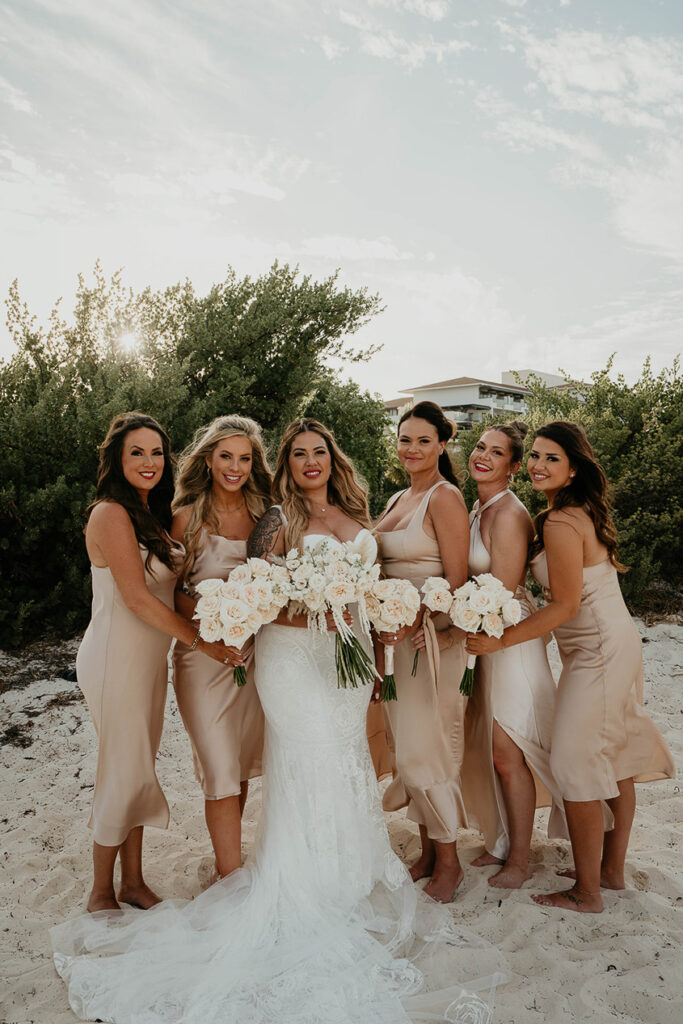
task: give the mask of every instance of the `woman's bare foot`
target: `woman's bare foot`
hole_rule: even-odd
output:
[[[570,889],[559,892],[532,895],[531,899],[540,906],[574,911],[581,913],[600,913],[604,910],[600,893],[585,893],[575,887]]]
[[[453,899],[457,889],[461,883],[464,877],[464,872],[458,863],[455,867],[439,868],[432,876],[429,882],[424,888],[424,892],[434,900],[441,903],[450,903]]]
[[[121,886],[118,895],[118,900],[140,909],[147,910],[163,901],[143,882],[135,886]]]
[[[408,870],[414,883],[423,878],[431,876],[434,868],[436,857],[433,846],[432,849],[426,852],[423,851],[418,859]]]
[[[94,913],[105,910],[119,910],[121,909],[115,898],[113,890],[109,893],[99,893],[91,892],[87,904],[86,908],[89,913]]]
[[[612,875],[606,871],[602,871],[600,883],[602,888],[613,890],[622,890],[626,889],[625,879],[622,872],[621,876]],[[576,880],[576,871],[573,869],[564,869],[556,871],[556,875]]]
[[[519,866],[512,864],[505,864],[500,871],[496,872],[488,878],[488,884],[494,887],[512,889],[517,889],[521,887],[523,883],[532,877],[532,872],[526,867]]]
[[[493,856],[485,850],[485,851],[469,863],[473,866],[478,867],[482,866],[501,865],[505,863],[503,859]]]

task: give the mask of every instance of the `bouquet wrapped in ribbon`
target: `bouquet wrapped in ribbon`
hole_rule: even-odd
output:
[[[366,597],[366,604],[369,617],[375,629],[379,632],[394,632],[406,625],[413,624],[420,607],[420,598],[418,590],[410,581],[403,579],[384,579],[376,582]],[[382,680],[381,693],[381,701],[396,700],[397,694],[394,673],[394,647],[385,645],[385,673]]]
[[[355,541],[343,543],[324,539],[300,552],[294,548],[286,555],[285,563],[290,579],[290,595],[294,610],[300,609],[307,615],[309,628],[327,632],[327,612],[331,613],[336,629],[335,655],[339,687],[345,688],[373,682],[376,675],[375,665],[344,618],[344,613],[350,603],[357,603],[361,629],[369,635],[370,628],[365,596],[379,578],[380,567],[374,563],[375,546],[371,536],[363,530]]]
[[[507,590],[499,579],[488,572],[476,576],[454,591],[449,614],[454,625],[469,633],[484,632],[488,635],[500,638],[506,625],[517,625],[521,617],[521,607],[511,591]],[[460,692],[467,696],[471,696],[473,690],[476,655],[469,655],[460,686]]]
[[[287,569],[258,558],[249,558],[246,563],[235,568],[226,581],[211,578],[198,582],[195,589],[199,596],[193,617],[198,620],[200,636],[208,642],[223,641],[226,645],[239,648],[265,624],[273,621],[290,600],[290,581]],[[234,678],[237,685],[242,687],[246,682],[246,674],[244,666],[234,666]]]
[[[423,596],[422,602],[429,611],[434,613],[441,612],[449,615],[453,601],[453,596],[447,580],[441,577],[428,577],[421,588]],[[416,650],[411,674],[415,677],[417,669],[420,650]]]

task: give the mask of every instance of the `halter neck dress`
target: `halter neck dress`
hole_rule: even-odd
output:
[[[177,703],[191,743],[196,777],[202,788],[206,801],[239,795],[242,781],[261,774],[264,725],[263,713],[254,681],[254,643],[249,641],[246,663],[247,683],[239,688],[234,681],[232,666],[223,664],[178,641],[175,646],[173,660],[173,676]],[[211,578],[227,579],[232,570],[247,561],[246,541],[229,539],[205,530],[189,581],[191,591],[200,581]]]
[[[606,800],[619,796],[618,781],[633,777],[637,783],[675,777],[675,770],[672,757],[661,735],[642,707],[643,683],[642,647],[639,634],[623,600],[615,567],[608,559],[583,569],[583,584],[577,616],[554,630],[562,661],[553,731],[550,767],[564,799],[575,801]],[[546,598],[552,598],[545,550],[531,561],[533,575],[545,589]]]
[[[91,568],[93,594],[91,619],[79,648],[76,665],[78,683],[85,697],[98,735],[98,757],[91,816],[88,825],[93,829],[95,842],[103,846],[120,846],[134,827],[151,825],[161,828],[168,828],[169,808],[155,772],[155,761],[161,740],[168,680],[167,658],[172,638],[144,621],[127,607],[110,569],[92,564]],[[147,564],[148,549],[140,546],[147,588],[151,594],[173,609],[177,574],[153,555]]]
[[[420,652],[416,676],[411,676],[414,654],[411,638],[407,637],[394,648],[397,700],[384,703],[388,742],[394,759],[393,779],[383,795],[384,810],[391,811],[407,806],[408,818],[426,827],[429,838],[439,842],[456,841],[458,827],[467,827],[460,777],[464,748],[464,718],[466,699],[458,690],[466,660],[463,642],[454,643],[449,649],[439,652],[436,632],[450,627],[450,620],[444,615],[432,617],[426,613],[424,621],[427,649]],[[386,577],[408,579],[419,589],[429,576],[444,576],[438,542],[424,531],[424,520],[432,493],[448,481],[441,480],[428,490],[405,527],[384,532],[379,521],[375,531]],[[392,508],[404,492],[400,492],[390,499],[384,514]]]
[[[522,752],[536,784],[536,807],[552,806],[548,829],[551,837],[567,837],[561,796],[550,770],[550,749],[556,693],[556,686],[548,663],[543,638],[538,638],[476,659],[474,692],[468,703],[465,723],[466,741],[462,777],[463,793],[470,825],[483,833],[486,851],[505,861],[510,847],[509,825],[501,784],[493,762],[493,722],[496,721]],[[470,539],[469,572],[473,575],[491,572],[491,556],[484,543],[481,532],[481,515],[510,492],[504,490],[495,495],[482,506],[475,501],[470,517]],[[523,620],[536,610],[532,595],[520,584],[513,595],[521,604]]]

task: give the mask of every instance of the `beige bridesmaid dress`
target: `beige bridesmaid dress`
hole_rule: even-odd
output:
[[[426,616],[424,620],[427,649],[420,652],[416,677],[410,676],[415,652],[409,637],[394,647],[397,700],[384,703],[387,726],[387,737],[394,761],[393,778],[383,796],[384,810],[393,811],[407,806],[407,817],[426,828],[429,837],[439,843],[456,841],[458,828],[467,826],[460,776],[464,747],[464,717],[466,698],[458,691],[466,660],[463,642],[439,653],[436,632],[450,627],[450,620],[444,615]],[[406,528],[382,532],[380,523],[375,531],[386,577],[408,579],[419,589],[429,576],[444,576],[438,542],[425,532],[423,525],[430,498],[436,488],[448,482],[440,481],[427,491]],[[398,492],[387,505],[387,513],[403,492]]]
[[[575,618],[554,629],[563,665],[559,682],[552,741],[550,768],[564,799],[575,801],[607,800],[619,796],[618,781],[633,777],[636,783],[674,777],[675,771],[671,755],[661,735],[642,707],[643,669],[641,640],[636,627],[625,605],[613,564],[608,560],[583,569],[583,584],[579,609]],[[544,550],[532,561],[532,571],[551,601],[546,555]]]
[[[177,703],[191,743],[196,777],[207,800],[216,800],[231,796],[239,795],[242,781],[261,774],[264,724],[263,713],[254,682],[253,641],[249,641],[246,669],[247,681],[244,687],[238,687],[234,681],[232,667],[221,663],[177,641],[173,657],[173,677]],[[226,579],[232,570],[246,561],[246,541],[228,539],[204,530],[202,544],[195,561],[189,583],[191,589],[200,581],[210,578]]]
[[[93,829],[95,842],[103,846],[120,846],[134,827],[151,825],[168,828],[169,808],[156,775],[155,760],[161,739],[168,677],[167,657],[172,638],[146,622],[127,608],[109,567],[92,566],[92,616],[77,655],[77,678],[93,719],[99,740],[97,768],[89,827]],[[145,581],[150,593],[172,609],[177,575],[153,555],[148,569],[145,565]],[[140,547],[143,565],[148,551]]]
[[[556,687],[547,658],[543,638],[538,638],[492,654],[479,656],[476,661],[474,691],[468,702],[465,720],[465,753],[462,772],[462,788],[470,826],[482,831],[487,852],[502,860],[507,860],[510,845],[509,826],[501,784],[493,762],[493,722],[496,721],[522,752],[534,778],[537,807],[552,806],[548,829],[550,837],[568,838],[561,795],[550,771],[550,752],[556,693]],[[481,514],[509,492],[501,491],[482,506],[476,501],[470,516],[470,542],[469,570],[472,575],[491,572],[491,557],[481,537]],[[514,594],[521,606],[523,620],[535,611],[533,596],[520,585]]]

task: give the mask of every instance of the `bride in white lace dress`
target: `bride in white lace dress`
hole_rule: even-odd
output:
[[[371,687],[337,688],[333,632],[321,635],[305,629],[305,620],[283,616],[256,637],[256,683],[266,719],[264,800],[260,830],[247,864],[190,902],[167,901],[148,911],[125,910],[121,914],[81,916],[52,930],[56,967],[68,986],[71,1007],[80,1019],[133,1024],[398,1024],[427,1021],[481,1024],[490,1020],[494,986],[503,980],[501,957],[483,941],[457,927],[451,909],[435,903],[416,888],[390,846],[366,738],[366,715]],[[371,545],[366,498],[330,432],[314,420],[293,423],[284,436],[274,482],[282,504],[268,511],[251,536],[249,554],[266,556],[325,537]]]

